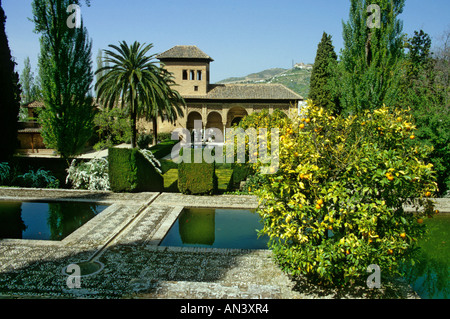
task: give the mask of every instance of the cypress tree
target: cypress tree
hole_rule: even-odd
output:
[[[337,114],[340,113],[339,101],[335,97],[329,87],[329,81],[332,75],[330,67],[333,62],[337,61],[337,55],[335,52],[331,36],[324,32],[318,47],[314,64],[311,76],[309,98],[313,101],[315,105],[325,108]]]
[[[80,1],[74,0],[34,0],[32,4],[33,8],[33,20],[35,24],[35,32],[40,33],[41,50],[39,58],[39,71],[44,107],[39,116],[39,121],[42,126],[42,136],[47,147],[56,149],[61,156],[66,159],[81,152],[93,132],[93,120],[94,114],[93,99],[91,92],[93,77],[91,54],[92,43],[88,38],[87,31],[82,22],[80,27],[71,27],[66,23],[70,15],[67,11],[68,6],[72,4],[79,5]]]
[[[15,70],[15,63],[12,58],[5,30],[6,17],[0,0],[0,161],[8,161],[12,156],[18,144],[17,138],[18,122],[18,117],[20,106],[20,96],[21,92],[19,82],[19,78],[18,74]]]
[[[38,87],[35,83],[34,73],[32,72],[31,67],[30,59],[31,58],[27,57],[24,62],[24,67],[20,76],[20,82],[22,90],[22,104],[26,104],[35,101],[38,97]]]
[[[380,107],[384,104],[393,107],[397,106],[398,102],[401,73],[401,66],[403,58],[403,49],[404,35],[402,31],[403,26],[402,21],[397,18],[403,11],[405,0],[351,0],[350,13],[348,22],[343,24],[344,48],[342,52],[339,78],[335,80],[340,89],[342,106],[348,112],[356,113],[365,109],[374,109]],[[374,27],[367,23],[372,14],[367,11],[370,4],[380,6],[380,28]]]
[[[449,101],[450,93],[450,87],[448,82],[449,62],[449,56],[445,57],[436,52],[434,56],[431,50],[432,41],[429,35],[421,30],[414,32],[414,36],[408,40],[406,46],[409,50],[404,63],[406,76],[404,78],[402,100],[402,106],[410,108],[415,119],[415,123],[418,128],[416,135],[415,143],[429,145],[433,147],[432,151],[428,156],[429,161],[433,164],[433,169],[436,174],[440,195],[444,195],[450,188],[450,105]],[[446,64],[446,68],[442,69],[438,66],[442,62]]]

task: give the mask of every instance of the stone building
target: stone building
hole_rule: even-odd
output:
[[[34,101],[21,106],[22,108],[26,109],[27,115],[28,120],[23,122],[19,122],[18,139],[19,143],[17,152],[22,153],[37,153],[42,152],[42,150],[46,148],[44,144],[43,139],[41,135],[41,130],[40,126],[37,122],[37,110],[44,106],[43,102],[38,101]]]
[[[210,64],[214,60],[195,46],[186,46],[178,45],[156,56],[168,71],[172,73],[177,85],[176,89],[182,96],[187,104],[184,113],[184,117],[179,118],[173,125],[167,121],[158,121],[158,132],[170,132],[177,128],[194,129],[194,120],[201,120],[204,130],[212,127],[220,129],[222,133],[228,128],[237,123],[246,115],[266,109],[271,112],[275,109],[279,109],[289,115],[298,113],[299,104],[304,98],[281,84],[210,84]],[[152,124],[141,121],[140,128],[150,132],[152,128]]]
[[[304,98],[281,84],[210,84],[210,64],[214,60],[195,46],[183,46],[179,45],[172,48],[156,56],[174,76],[177,85],[175,89],[181,94],[186,103],[183,116],[174,123],[158,119],[158,133],[170,133],[176,128],[186,128],[192,131],[194,127],[194,121],[201,120],[203,129],[218,128],[224,133],[225,129],[240,121],[246,115],[266,109],[271,112],[275,109],[279,109],[289,115],[298,113],[299,108]],[[21,123],[18,138],[20,142],[19,152],[26,153],[42,153],[46,147],[40,133],[41,129],[35,120]],[[44,106],[42,102],[35,101],[24,106],[28,110],[28,118],[36,118],[36,110]],[[138,128],[140,132],[153,132],[152,123],[143,120],[139,121]]]

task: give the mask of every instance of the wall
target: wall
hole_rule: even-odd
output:
[[[175,82],[179,85],[175,88],[182,96],[191,95],[206,95],[207,91],[207,85],[209,82],[209,63],[205,62],[185,61],[164,61],[165,69],[174,74]],[[190,80],[190,70],[194,71],[194,80]],[[201,80],[197,80],[197,71],[201,71]],[[187,71],[187,79],[183,79],[183,70]],[[197,90],[194,89],[197,87]]]

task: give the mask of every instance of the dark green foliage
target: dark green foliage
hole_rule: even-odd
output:
[[[24,174],[19,176],[19,182],[22,187],[41,188],[59,188],[59,181],[56,177],[52,175],[51,171],[47,171],[41,168],[36,171],[31,170]]]
[[[0,163],[0,185],[3,186],[23,187],[44,188],[61,188],[65,187],[66,171],[66,162],[60,158],[19,157],[13,157],[10,163]]]
[[[136,41],[130,46],[123,40],[118,46],[108,45],[116,51],[105,50],[104,67],[97,70],[95,74],[101,74],[95,86],[97,93],[97,99],[109,108],[120,106],[127,109],[130,117],[131,135],[131,146],[136,148],[137,136],[136,122],[138,117],[144,117],[148,120],[152,120],[155,138],[157,141],[157,117],[166,118],[173,124],[177,117],[183,115],[184,100],[178,92],[172,89],[175,84],[172,74],[157,64],[159,64],[155,59],[155,54],[147,56],[148,51],[152,48],[154,44],[142,45]]]
[[[233,172],[229,182],[227,190],[230,191],[234,190],[239,188],[241,181],[245,181],[250,174],[252,174],[252,170],[251,165],[247,164],[233,163],[232,166]]]
[[[349,19],[343,26],[344,47],[340,58],[340,62],[336,67],[333,80],[334,92],[339,95],[341,104],[345,113],[357,113],[364,110],[375,110],[384,104],[393,107],[397,106],[399,94],[399,84],[401,77],[401,64],[403,56],[403,47],[404,35],[402,31],[403,26],[402,22],[398,17],[403,11],[405,0],[351,0]],[[368,28],[367,21],[371,14],[367,12],[367,8],[370,4],[379,5],[381,17],[380,28]]]
[[[93,77],[91,55],[92,42],[88,38],[87,31],[82,22],[80,28],[68,28],[67,23],[68,16],[67,7],[71,4],[79,4],[80,1],[64,0],[36,0],[32,2],[33,12],[33,21],[35,25],[35,32],[40,33],[41,50],[39,60],[39,72],[42,88],[42,95],[45,107],[40,113],[39,120],[42,126],[42,136],[47,147],[56,149],[65,158],[80,153],[93,133],[93,119],[94,113],[93,100],[90,94]]]
[[[139,134],[139,135],[137,138],[137,145],[139,149],[148,149],[150,144],[152,144],[153,140],[153,138],[152,134],[148,134],[144,133],[143,134]]]
[[[95,115],[94,120],[99,140],[93,147],[97,150],[106,149],[122,143],[129,143],[131,139],[130,124],[129,116],[123,110],[116,108],[108,109],[110,108],[100,108]]]
[[[163,177],[159,174],[148,160],[136,149],[109,148],[109,177],[111,190],[115,192],[156,192],[163,191],[164,187]]]
[[[9,47],[8,40],[5,31],[5,27],[6,17],[0,1],[0,161],[6,161],[10,159],[14,152],[18,144],[17,136],[18,124],[18,117],[20,105],[20,96],[21,92],[18,75],[15,71],[15,67],[16,63],[13,61]]]
[[[217,177],[215,173],[215,163],[205,163],[207,162],[200,163],[196,163],[195,164],[193,160],[192,163],[185,163],[183,162],[178,165],[178,188],[181,193],[186,194],[191,194],[200,195],[207,194],[211,195],[217,193],[218,187],[218,182]]]
[[[170,154],[172,150],[172,148],[179,142],[175,140],[166,140],[162,142],[149,148],[149,149],[157,159],[160,159]]]
[[[161,165],[161,170],[163,175],[164,174],[171,169],[178,169],[178,164],[173,162],[174,161],[170,160],[160,159],[159,161]]]
[[[24,67],[22,72],[20,76],[20,82],[22,89],[22,104],[26,104],[34,101],[39,99],[39,88],[35,81],[34,74],[31,69],[30,57],[27,57],[24,62]]]
[[[310,89],[309,94],[309,99],[311,99],[315,105],[322,107],[336,114],[340,114],[340,106],[338,98],[333,94],[329,87],[329,82],[331,78],[331,72],[330,63],[337,61],[337,57],[332,42],[331,35],[328,35],[324,32],[320,43],[319,43],[316,56],[315,61],[311,75]]]
[[[157,142],[162,142],[169,139],[170,141],[172,133],[170,132],[161,132],[163,133],[158,133],[157,136]],[[152,133],[153,139],[154,137]]]
[[[66,171],[67,167],[67,164],[65,160],[60,158],[50,158],[28,157],[14,157],[13,161],[11,162],[12,166],[15,170],[18,176],[21,174],[31,171],[37,171],[41,169],[48,171],[51,171],[51,175],[55,176],[57,178],[60,188],[64,188],[68,187],[65,185],[67,173]]]
[[[405,46],[409,51],[406,58],[407,63],[407,75],[409,80],[413,78],[417,77],[421,69],[431,67],[430,63],[432,63],[431,48],[431,44],[432,42],[430,36],[422,30],[418,31],[414,31],[414,37],[407,40]]]
[[[151,149],[158,148],[159,143],[160,144],[167,144],[167,143],[175,145],[178,141],[170,142],[166,141],[171,139],[171,133],[166,132],[162,133],[158,133],[157,136],[157,140],[158,138],[156,145],[153,145],[154,137],[155,136],[151,133],[140,133],[137,139],[137,144],[140,149],[149,149],[151,146]],[[170,153],[169,151],[166,155]]]
[[[405,47],[409,49],[404,62],[405,76],[402,85],[401,106],[411,108],[418,130],[416,134],[416,143],[425,144],[433,147],[433,151],[429,155],[429,160],[434,165],[433,169],[437,172],[437,181],[440,194],[444,195],[450,188],[450,85],[448,75],[450,71],[450,62],[449,48],[445,47],[433,57],[431,53],[431,38],[421,30],[415,32],[415,36],[409,39]]]

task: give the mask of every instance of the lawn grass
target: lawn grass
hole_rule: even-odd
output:
[[[178,178],[178,169],[173,167],[177,164],[171,163],[166,163],[170,161],[165,161],[163,166],[164,190],[167,192],[178,192],[177,184]],[[224,168],[216,168],[216,174],[218,178],[218,188],[220,194],[226,191],[233,171],[232,169]]]
[[[153,152],[153,154],[157,159],[161,159],[171,153],[171,151],[174,146],[174,145],[178,143],[178,141],[168,139],[168,140],[163,141],[160,143],[149,148],[149,150]]]
[[[220,168],[215,171],[218,178],[218,191],[222,193],[226,191],[233,171],[232,169],[222,168]]]

